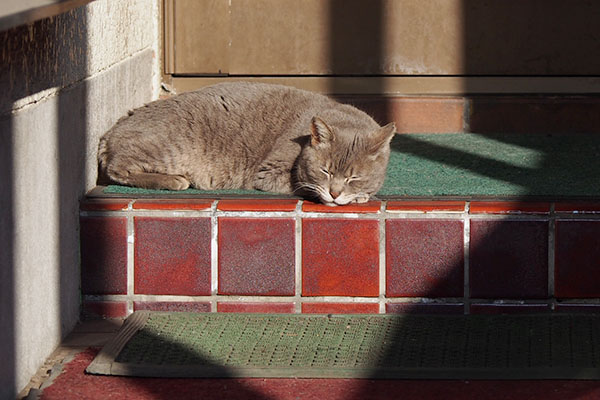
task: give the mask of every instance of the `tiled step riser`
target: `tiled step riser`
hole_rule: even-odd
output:
[[[492,96],[444,97],[353,96],[338,96],[340,101],[352,104],[369,113],[381,124],[395,120],[398,133],[432,133],[470,132],[483,134],[500,133],[541,133],[545,134],[594,133],[600,132],[600,97],[594,96]]]
[[[108,316],[123,316],[137,309],[211,311],[355,313],[412,312],[517,312],[563,310],[600,310],[600,276],[597,272],[600,261],[600,218],[596,205],[570,204],[450,202],[371,202],[366,205],[331,208],[295,200],[145,201],[103,199],[83,203],[81,215],[82,289],[84,297],[84,312]]]

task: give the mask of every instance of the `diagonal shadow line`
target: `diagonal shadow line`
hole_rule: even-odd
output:
[[[567,138],[567,145],[575,146],[569,149],[557,147],[556,143],[549,146],[541,144],[531,151],[537,151],[534,162],[536,167],[520,166],[434,143],[426,142],[404,135],[398,135],[392,142],[392,158],[405,154],[415,156],[421,159],[436,162],[449,168],[460,168],[466,173],[476,174],[482,178],[471,176],[475,185],[490,185],[491,192],[483,191],[482,195],[497,193],[497,186],[492,182],[485,182],[486,178],[504,182],[507,184],[520,186],[518,195],[530,198],[535,197],[553,196],[576,198],[587,198],[598,194],[598,187],[592,179],[598,172],[598,165],[595,161],[598,141],[590,142],[580,138]],[[403,165],[392,164],[387,169],[392,174],[402,174]],[[506,196],[512,196],[510,188]],[[457,194],[463,190],[459,185]],[[507,143],[520,144],[509,140]],[[555,182],[563,182],[558,187]],[[502,139],[494,135],[494,139]],[[412,179],[418,178],[411,175]]]
[[[191,360],[192,366],[203,365],[219,378],[175,378],[164,375],[158,374],[159,377],[136,377],[135,374],[121,377],[113,375],[99,376],[99,380],[112,379],[126,380],[125,385],[135,387],[140,392],[144,392],[156,400],[168,400],[178,398],[190,398],[195,388],[205,390],[199,398],[206,400],[220,400],[224,398],[225,393],[215,390],[219,382],[223,382],[228,394],[234,398],[253,400],[277,400],[272,396],[261,392],[240,382],[243,378],[238,377],[225,365],[219,364],[211,360],[205,355],[186,347],[182,344],[175,341],[170,341],[148,330],[144,330],[144,337],[140,342],[153,343],[154,346],[149,347],[149,359],[162,356],[165,363],[172,364],[174,359]],[[136,336],[140,335],[141,331],[137,331]],[[147,363],[153,365],[152,360]]]
[[[488,158],[479,155],[456,149],[431,143],[424,142],[406,135],[397,135],[392,142],[392,151],[403,153],[408,153],[419,157],[444,164],[449,164],[459,168],[472,171],[478,174],[512,183],[516,183],[525,186],[529,184],[532,179],[526,177],[520,178],[519,175],[525,173],[541,173],[540,169],[527,167],[521,167],[510,164],[506,162]]]

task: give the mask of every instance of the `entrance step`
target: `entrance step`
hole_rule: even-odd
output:
[[[80,206],[83,309],[85,314],[106,317],[123,317],[137,310],[225,312],[323,313],[506,313],[600,311],[600,276],[597,272],[600,255],[600,201],[502,201],[442,198],[386,200],[333,208],[293,198],[187,198],[155,195],[143,197],[87,197]]]

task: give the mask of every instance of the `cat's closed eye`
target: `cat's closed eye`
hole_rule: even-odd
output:
[[[331,177],[332,174],[331,173],[327,168],[323,167],[322,168],[321,166],[320,171],[328,177]]]

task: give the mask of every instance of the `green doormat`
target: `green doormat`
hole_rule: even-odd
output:
[[[117,337],[105,346],[86,371],[95,374],[159,377],[266,377],[412,379],[600,379],[600,315],[472,315],[468,316],[390,315],[345,315],[335,316],[298,314],[294,315],[205,313],[175,313],[139,311],[128,318]]]
[[[507,134],[502,135],[452,134],[404,134],[396,136],[392,142],[392,152],[385,183],[378,195],[386,197],[408,196],[415,197],[427,196],[494,197],[596,197],[600,195],[600,135],[555,135],[551,136],[534,134],[526,135]],[[166,195],[173,194],[196,195],[265,195],[256,191],[230,190],[211,192],[192,189],[181,192],[148,190],[118,186],[109,186],[103,191],[108,194],[145,195]]]

